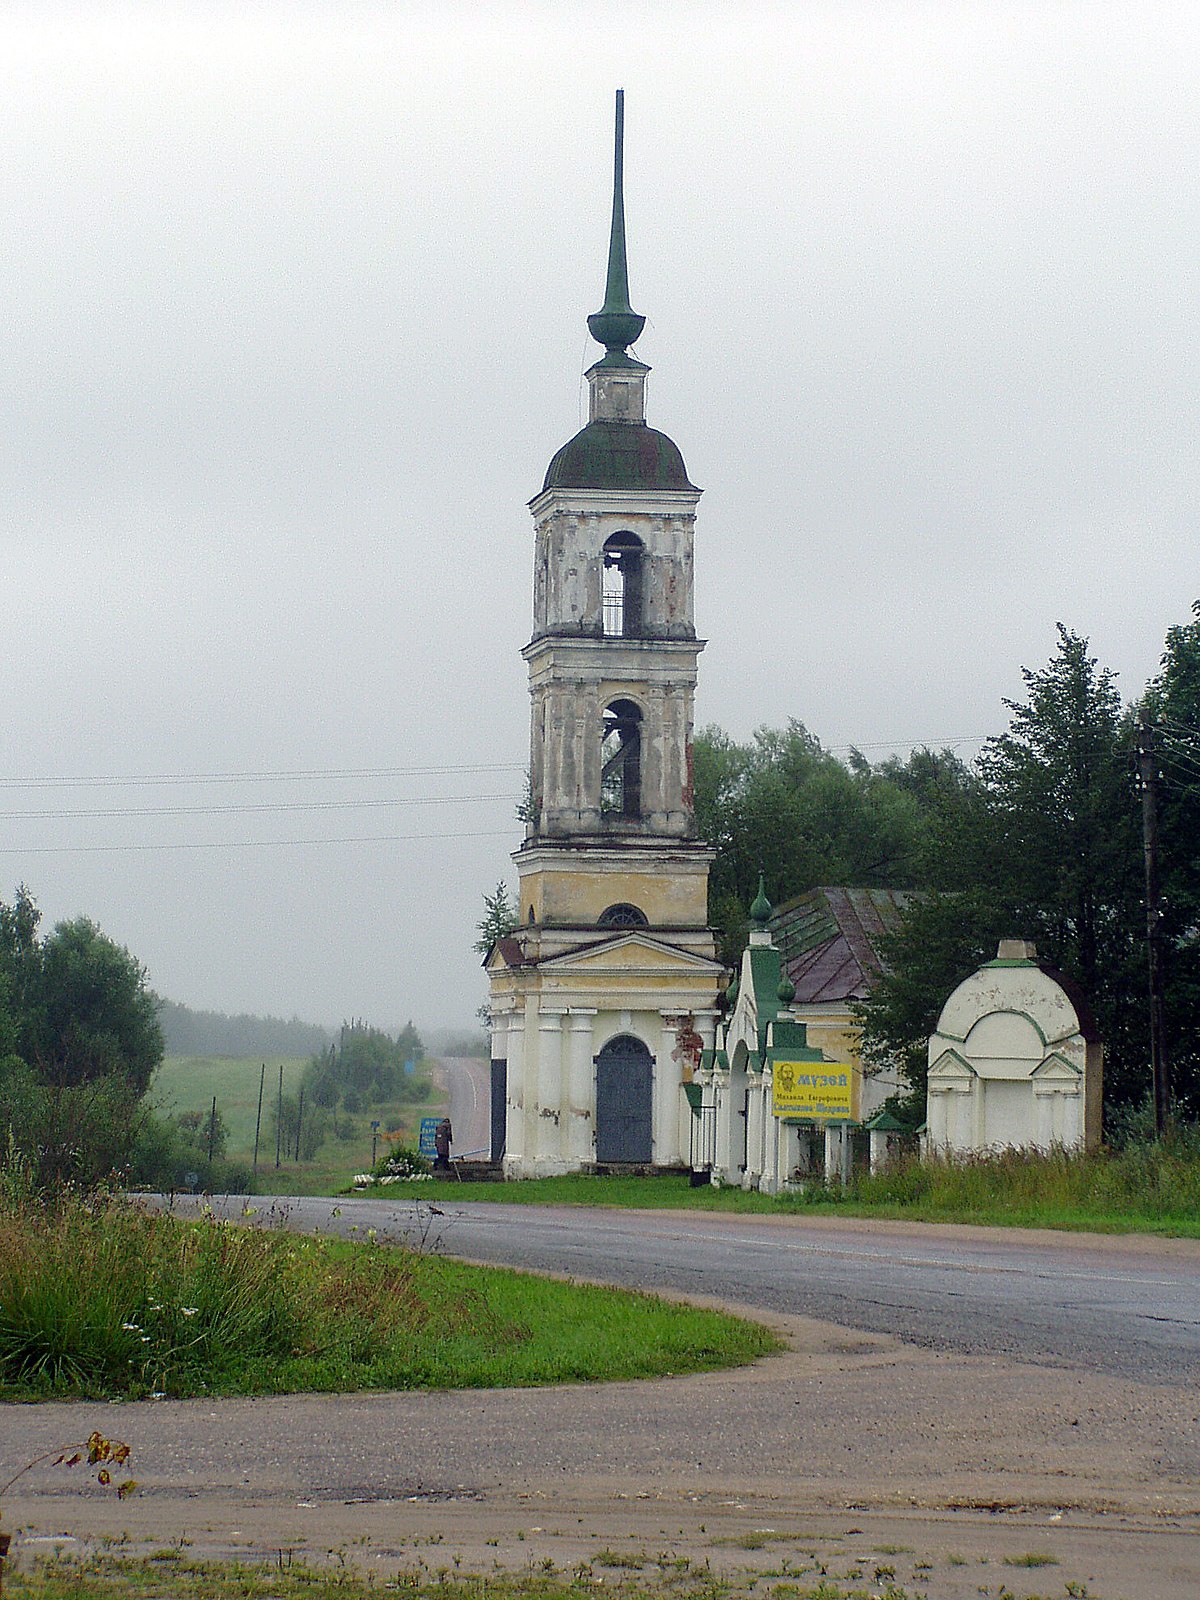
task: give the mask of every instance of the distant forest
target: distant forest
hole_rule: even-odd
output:
[[[258,1055],[303,1057],[325,1052],[337,1034],[337,1030],[303,1022],[295,1018],[290,1020],[246,1014],[231,1016],[215,1012],[195,1010],[179,1003],[163,1000],[160,1004],[159,1018],[164,1037],[166,1052],[171,1055],[244,1057]]]

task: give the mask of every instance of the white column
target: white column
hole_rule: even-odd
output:
[[[764,1139],[763,1178],[759,1186],[770,1193],[777,1193],[780,1187],[780,1144],[781,1124],[773,1112],[773,1073],[768,1065],[763,1071],[763,1117]]]
[[[724,1182],[732,1180],[732,1155],[733,1139],[732,1126],[734,1115],[732,1097],[731,1074],[727,1071],[714,1075],[717,1108],[715,1137],[716,1151],[716,1168]]]
[[[526,1151],[525,1128],[525,1022],[523,1002],[518,1001],[517,1008],[510,1013],[507,1020],[507,1098],[505,1164],[506,1169],[519,1170]]]
[[[538,1041],[536,1129],[533,1152],[540,1162],[555,1164],[561,1161],[563,1131],[562,1012],[541,1009],[538,1020]]]
[[[886,1162],[887,1144],[887,1134],[881,1129],[870,1129],[869,1134],[869,1162],[870,1172],[874,1174],[882,1169]]]
[[[594,1009],[572,1009],[567,1017],[568,1052],[567,1138],[566,1153],[572,1167],[579,1167],[594,1161],[595,1087],[593,1037]]]
[[[678,1013],[662,1013],[659,1047],[654,1072],[653,1122],[654,1126],[653,1162],[658,1166],[675,1166],[681,1163],[679,1132],[680,1119],[679,1104],[683,1097],[680,1087],[682,1079],[681,1066],[677,1056]]]
[[[746,1163],[742,1176],[742,1188],[755,1188],[761,1167],[760,1153],[761,1139],[761,1086],[752,1073],[747,1073],[746,1113]]]

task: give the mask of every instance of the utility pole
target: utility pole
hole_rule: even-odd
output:
[[[277,1108],[277,1122],[276,1155],[275,1164],[277,1170],[281,1166],[282,1137],[283,1073],[284,1075],[283,1062],[279,1066],[279,1074]]]
[[[257,1175],[262,1114],[266,1067],[264,1061],[261,1069],[255,1135],[253,1166],[253,1173]]]
[[[1154,731],[1147,708],[1143,707],[1139,715],[1138,758],[1142,797],[1150,1019],[1150,1043],[1156,1131],[1160,1138],[1165,1131],[1169,1113],[1169,1074],[1165,1048],[1162,982],[1161,914],[1159,902],[1157,797],[1158,777],[1154,746]]]

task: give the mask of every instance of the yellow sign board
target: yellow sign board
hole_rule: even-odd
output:
[[[773,1064],[772,1107],[775,1116],[799,1117],[816,1121],[848,1120],[852,1118],[853,1069],[849,1064],[777,1061]]]

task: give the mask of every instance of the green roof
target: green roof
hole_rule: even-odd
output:
[[[680,450],[669,437],[643,423],[597,420],[589,423],[555,454],[547,470],[543,490],[555,488],[587,488],[629,490],[693,490]]]
[[[771,1041],[769,1049],[764,1053],[767,1063],[773,1065],[778,1061],[823,1062],[827,1059],[822,1051],[807,1044],[807,1025],[793,1020],[775,1018],[770,1036]]]
[[[890,1112],[882,1108],[863,1123],[863,1127],[869,1131],[892,1132],[906,1132],[910,1131],[906,1125],[902,1123]]]

